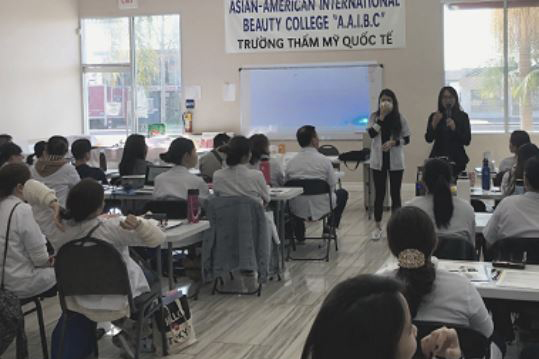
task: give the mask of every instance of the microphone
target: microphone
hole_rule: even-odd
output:
[[[448,104],[447,106],[446,104],[446,119],[447,119],[451,118],[452,112],[452,105]]]

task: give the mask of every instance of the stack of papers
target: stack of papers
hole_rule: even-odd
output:
[[[478,262],[476,263],[440,263],[441,267],[450,272],[456,273],[466,277],[473,282],[488,282],[491,280],[489,271],[485,263]]]
[[[533,290],[539,290],[539,272],[534,272],[523,270],[503,270],[501,275],[497,282],[498,286],[518,288]]]

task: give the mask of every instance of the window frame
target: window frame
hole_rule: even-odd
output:
[[[102,132],[98,130],[91,130],[90,125],[88,103],[88,92],[85,83],[85,75],[89,73],[108,73],[117,72],[130,74],[130,104],[129,113],[126,114],[126,124],[125,135],[139,133],[139,120],[136,113],[137,109],[137,87],[136,32],[135,26],[136,18],[158,16],[177,16],[179,29],[178,47],[178,63],[180,90],[179,99],[181,114],[182,108],[182,92],[183,86],[182,82],[181,33],[181,15],[178,13],[170,13],[168,14],[159,14],[120,16],[90,17],[79,18],[80,40],[80,60],[82,104],[83,118],[83,130],[84,134],[91,135],[98,137],[103,136],[117,135],[114,130],[108,129]],[[103,20],[110,19],[128,19],[129,51],[129,63],[106,63],[102,64],[88,63],[84,63],[85,53],[85,33],[83,29],[83,21],[93,19]],[[162,118],[161,116],[161,123],[165,123]],[[147,133],[140,133],[146,136]]]

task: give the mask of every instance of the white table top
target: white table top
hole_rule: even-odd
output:
[[[488,222],[492,216],[492,213],[475,213],[475,225],[476,233],[481,233],[488,223]]]
[[[539,302],[539,290],[530,288],[522,288],[499,285],[497,280],[492,279],[486,282],[472,282],[480,294],[483,298],[498,299],[521,301],[530,301]],[[468,264],[476,266],[477,264],[483,265],[487,273],[491,273],[492,265],[490,262],[458,261],[445,260],[438,260],[438,267],[444,269],[453,268],[457,266],[464,266]],[[498,269],[502,271],[511,271],[516,277],[520,273],[522,274],[523,278],[530,273],[537,273],[537,280],[539,280],[539,265],[527,265],[525,270]],[[397,268],[395,258],[391,257],[377,272],[378,273]]]
[[[190,223],[186,223],[174,228],[164,231],[166,236],[166,240],[161,247],[166,248],[168,245],[168,243],[172,243],[174,247],[185,247],[202,241],[202,236],[198,235],[210,228],[210,223],[206,220],[202,220],[194,224]]]
[[[499,200],[503,199],[503,195],[499,188],[495,187],[494,187],[489,191],[483,191],[482,188],[478,187],[473,187],[475,188],[471,188],[471,198],[474,199],[482,199]]]

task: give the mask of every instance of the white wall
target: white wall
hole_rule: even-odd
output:
[[[1,0],[0,5],[0,132],[10,133],[25,151],[27,140],[45,138],[54,134],[71,134],[80,133],[82,128],[80,76],[79,41],[76,31],[78,27],[78,0]]]

